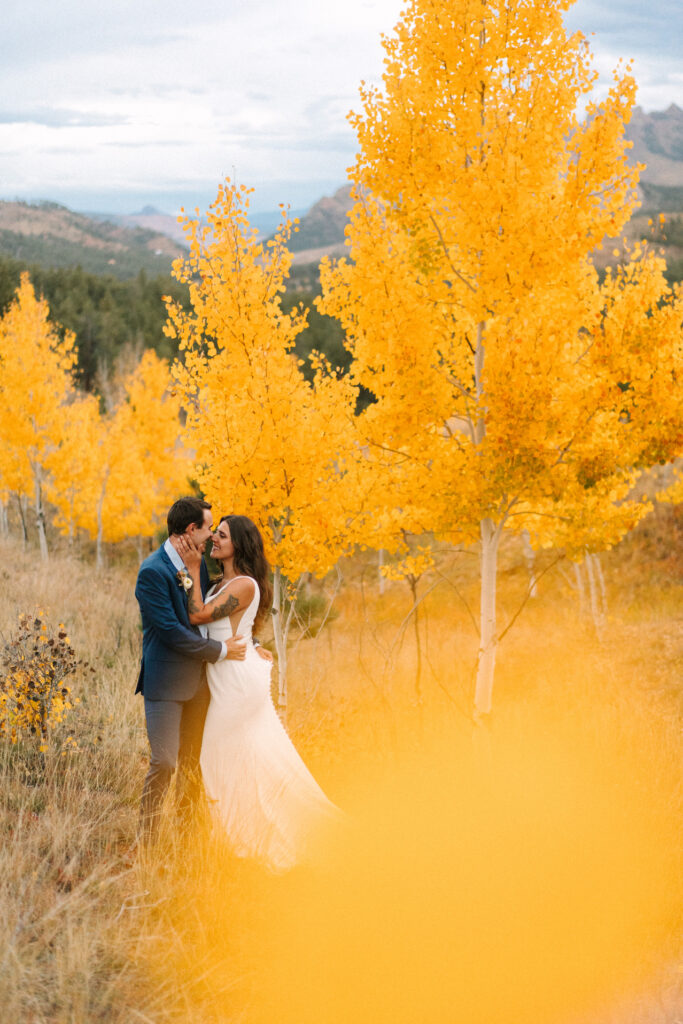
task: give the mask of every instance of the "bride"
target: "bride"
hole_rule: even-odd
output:
[[[241,637],[247,642],[246,660],[206,664],[211,699],[204,727],[200,764],[206,794],[213,812],[237,856],[258,858],[273,870],[285,870],[304,859],[322,825],[339,819],[341,813],[324,795],[296,751],[278,717],[270,697],[270,663],[258,657],[253,642],[253,628],[261,626],[271,607],[272,591],[262,538],[255,524],[244,515],[224,516],[212,536],[212,558],[222,564],[223,575],[202,601],[200,579],[201,552],[186,540],[180,553],[194,583],[188,594],[189,621],[206,627],[211,638],[222,640]]]

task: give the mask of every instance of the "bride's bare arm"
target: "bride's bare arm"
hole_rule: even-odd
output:
[[[202,555],[198,548],[188,538],[180,537],[178,549],[192,579],[192,588],[187,592],[189,621],[195,625],[208,623],[245,610],[249,605],[254,595],[254,584],[249,578],[240,578],[229,584],[219,597],[205,604],[201,593],[200,570]]]
[[[205,604],[201,597],[201,589],[198,578],[193,578],[193,586],[188,595],[188,610],[190,622],[194,624],[200,624],[218,620],[245,610],[249,605],[254,595],[254,585],[252,581],[246,578],[236,580],[227,585],[225,590],[216,598]]]

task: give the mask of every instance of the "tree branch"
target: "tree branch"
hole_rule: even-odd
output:
[[[546,573],[560,561],[566,557],[564,554],[561,554],[527,585],[527,591],[518,609],[511,620],[501,634],[496,638],[499,644],[512,627],[526,605],[533,591],[534,587]]]

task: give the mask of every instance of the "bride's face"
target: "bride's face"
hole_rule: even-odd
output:
[[[211,557],[216,560],[223,560],[232,557],[234,553],[234,547],[231,540],[229,527],[226,521],[222,521],[212,535],[212,540],[213,544],[211,552]]]

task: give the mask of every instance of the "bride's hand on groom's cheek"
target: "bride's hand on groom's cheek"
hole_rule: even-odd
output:
[[[202,558],[202,553],[193,541],[184,534],[178,539],[178,547],[179,553],[185,564],[189,568],[200,565]]]

